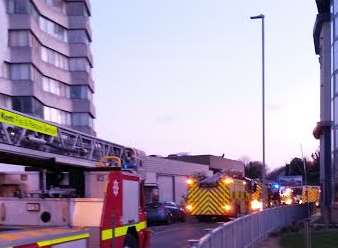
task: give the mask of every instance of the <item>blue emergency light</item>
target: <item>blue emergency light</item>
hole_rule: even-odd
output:
[[[275,184],[272,184],[272,187],[275,189],[279,189],[280,187],[281,186],[277,183],[273,183]]]

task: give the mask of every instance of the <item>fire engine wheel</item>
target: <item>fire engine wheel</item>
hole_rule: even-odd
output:
[[[137,239],[132,233],[128,233],[125,238],[125,239],[124,243],[123,248],[138,248],[138,244]]]

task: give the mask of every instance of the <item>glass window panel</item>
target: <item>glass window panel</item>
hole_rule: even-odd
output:
[[[26,80],[31,79],[31,66],[27,64],[12,64],[10,68],[10,78],[13,80]]]
[[[47,62],[48,62],[48,52],[46,48],[45,47],[41,47],[41,57],[42,61]]]
[[[334,119],[333,117],[335,125],[338,125],[338,97],[335,97],[333,102],[334,102],[333,110],[334,112],[333,111],[334,115]]]
[[[43,76],[42,84],[43,90],[50,93],[60,96],[67,97],[69,97],[69,86],[62,83],[56,80],[50,78],[44,77]]]
[[[72,116],[72,125],[77,126],[86,126],[93,127],[93,118],[87,113],[73,113]]]
[[[87,99],[91,100],[92,98],[92,93],[88,86],[81,85],[77,85],[75,86],[71,86],[70,91],[70,97],[73,99]]]
[[[44,113],[44,119],[49,121],[64,125],[70,125],[70,114],[67,112],[57,109],[45,106],[44,107],[43,111]]]
[[[333,52],[334,57],[333,62],[334,62],[333,67],[334,71],[338,69],[338,41],[335,41],[334,44],[334,54]]]
[[[9,42],[10,46],[28,46],[29,44],[29,33],[26,31],[11,31],[9,35]]]
[[[30,6],[30,2],[28,1],[16,1],[18,0],[15,1],[14,12],[17,14],[25,14],[29,13]]]
[[[67,42],[67,31],[65,28],[58,24],[53,22],[42,16],[40,16],[39,19],[39,25],[41,29],[42,30],[47,33],[51,35],[56,38],[61,40]]]
[[[70,67],[70,71],[86,71],[88,72],[90,68],[89,63],[86,58],[73,58],[69,60]]]
[[[45,47],[42,47],[41,50],[41,59],[45,62],[49,63],[55,66],[64,70],[68,70],[68,58],[63,55],[56,52],[52,50]]]
[[[2,94],[0,94],[0,106],[6,108],[11,108],[11,98],[9,96]]]
[[[8,13],[13,14],[14,13],[15,5],[15,1],[13,0],[9,0],[8,2],[7,9]]]
[[[35,116],[42,117],[43,111],[43,107],[41,103],[37,100],[32,97],[13,97],[12,100],[12,105],[13,109],[20,112],[29,114]]]

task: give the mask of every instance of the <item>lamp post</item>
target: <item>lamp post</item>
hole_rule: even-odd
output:
[[[262,177],[263,179],[263,183],[265,183],[265,171],[266,167],[265,160],[265,16],[262,14],[259,15],[250,17],[250,19],[254,20],[256,19],[260,19],[262,24],[262,157],[263,169],[263,173]]]

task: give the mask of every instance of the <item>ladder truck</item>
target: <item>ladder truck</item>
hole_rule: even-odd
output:
[[[141,164],[140,156],[142,152],[93,137],[83,133],[47,122],[8,109],[0,109],[0,162],[24,165],[26,171],[14,172],[0,172],[0,248],[36,248],[40,247],[51,248],[120,248],[124,247],[137,248],[144,248],[149,247],[150,233],[147,227],[143,191],[143,181],[136,171]]]

